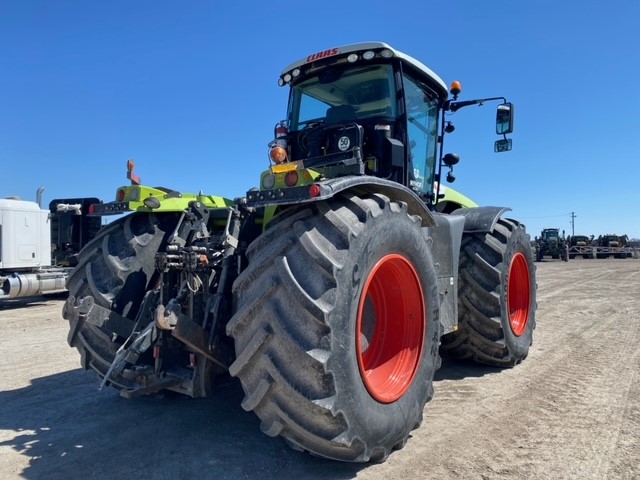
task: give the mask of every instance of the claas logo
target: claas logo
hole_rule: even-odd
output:
[[[314,54],[307,57],[306,62],[310,62],[321,59],[338,54],[339,50],[338,48],[335,48],[323,51]]]

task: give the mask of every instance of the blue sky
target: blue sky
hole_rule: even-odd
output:
[[[619,233],[640,239],[640,53],[640,2],[630,0],[562,2],[556,0],[518,1],[339,1],[221,2],[0,0],[0,197],[15,195],[34,201],[37,187],[45,186],[44,203],[59,197],[93,196],[112,201],[117,186],[125,183],[125,160],[133,158],[144,184],[236,197],[258,183],[259,173],[267,167],[267,143],[273,138],[273,125],[285,115],[287,91],[277,86],[278,73],[291,62],[323,49],[363,41],[383,41],[427,64],[448,83],[457,79],[463,84],[462,100],[480,97],[505,96],[517,106],[512,153],[493,154],[495,104],[463,109],[451,118],[457,130],[446,138],[446,150],[461,155],[453,186],[483,205],[509,206],[534,237],[544,227],[558,227],[571,234],[571,212],[575,212],[575,234]]]

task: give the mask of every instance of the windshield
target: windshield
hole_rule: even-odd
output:
[[[382,116],[395,118],[397,114],[397,104],[391,101],[392,97],[391,93],[396,91],[392,67],[388,65],[368,65],[344,70],[327,70],[308,78],[292,87],[289,105],[288,117],[290,130],[294,131],[299,130],[312,123],[322,121],[326,121],[328,108],[336,106],[351,106],[350,110],[353,117],[345,120],[351,120]]]
[[[437,163],[437,146],[439,101],[436,93],[427,85],[410,74],[398,75],[392,64],[369,64],[358,66],[352,65],[338,69],[326,69],[291,86],[287,119],[290,132],[297,132],[315,124],[329,125],[350,122],[358,123],[364,130],[364,155],[378,160],[378,166],[371,170],[378,176],[404,183],[419,194],[429,197],[433,191],[434,174]],[[389,132],[389,137],[402,143],[407,167],[405,172],[397,176],[399,169],[390,164],[391,158],[382,158],[384,149],[382,143],[376,144],[384,131]]]

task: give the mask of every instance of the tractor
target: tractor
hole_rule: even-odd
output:
[[[286,119],[275,123],[273,140],[268,144],[269,164],[256,186],[237,199],[178,192],[168,188],[143,186],[128,162],[130,184],[116,190],[116,201],[92,206],[94,215],[125,214],[105,227],[82,251],[68,283],[69,296],[62,311],[70,326],[68,342],[80,352],[82,365],[97,372],[101,387],[111,385],[127,399],[169,389],[195,398],[212,394],[226,374],[238,379],[244,392],[242,408],[258,415],[265,435],[282,438],[294,449],[337,461],[381,462],[406,443],[411,431],[421,425],[425,405],[433,396],[433,378],[443,356],[509,368],[527,358],[535,326],[536,283],[534,259],[524,224],[505,216],[508,207],[480,206],[461,194],[441,185],[441,180],[453,181],[458,155],[443,152],[445,137],[455,129],[448,116],[465,107],[497,101],[495,152],[510,151],[514,107],[503,96],[460,101],[461,83],[446,84],[424,64],[384,43],[372,42],[327,49],[308,56],[283,69],[278,84],[290,90]]]
[[[561,236],[558,228],[546,228],[541,231],[540,237],[535,237],[535,243],[536,261],[541,262],[545,256],[550,256],[554,259],[560,259],[563,261],[568,261],[568,246],[565,238],[564,237],[564,230]]]

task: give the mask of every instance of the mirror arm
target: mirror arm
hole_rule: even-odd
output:
[[[490,98],[479,99],[464,101],[457,101],[455,102],[447,101],[445,105],[445,110],[452,111],[450,112],[455,112],[461,108],[472,105],[482,105],[486,102],[491,101],[502,100],[503,103],[507,103],[506,97],[492,97]]]

